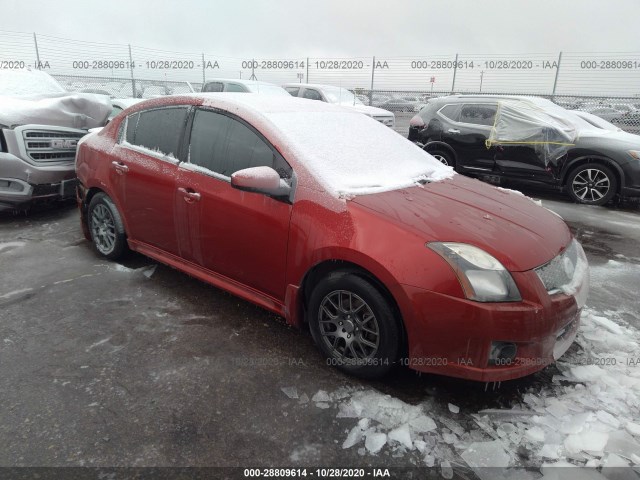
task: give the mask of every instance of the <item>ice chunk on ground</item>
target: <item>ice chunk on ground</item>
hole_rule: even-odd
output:
[[[638,480],[638,476],[629,468],[629,462],[617,455],[613,454],[609,454],[604,461],[602,467],[602,473],[608,480]]]
[[[456,414],[459,413],[460,409],[459,407],[450,403],[449,402],[448,407],[449,411]]]
[[[329,402],[331,399],[328,393],[327,392],[323,390],[319,390],[312,398],[313,403],[314,402]]]
[[[452,433],[443,433],[442,437],[444,442],[451,445],[455,444],[458,440],[456,435]]]
[[[560,453],[560,445],[556,444],[545,444],[540,451],[539,454],[540,457],[554,460],[559,459]]]
[[[387,435],[384,433],[369,433],[366,435],[365,446],[369,452],[374,454],[378,452],[383,448],[387,441]]]
[[[615,418],[614,416],[607,412],[602,410],[599,410],[596,414],[597,418],[602,422],[608,425],[609,425],[615,429],[618,429],[620,426],[620,421]]]
[[[582,432],[587,422],[592,418],[592,414],[589,412],[585,412],[577,414],[571,416],[560,424],[559,431],[565,434],[576,434]],[[553,428],[553,425],[548,425],[552,428]]]
[[[422,414],[410,420],[409,424],[415,432],[420,433],[424,433],[435,430],[437,426],[431,418],[426,415]]]
[[[322,409],[326,409],[330,408],[330,404],[326,402],[316,402],[316,407]]]
[[[342,445],[342,448],[345,449],[349,448],[355,445],[361,441],[363,432],[358,425],[352,428]]]
[[[305,393],[304,393],[300,395],[299,399],[299,403],[301,404],[305,404],[309,402],[309,398],[307,394]]]
[[[636,436],[640,436],[640,425],[632,422],[628,422],[625,426],[625,429],[630,433]]]
[[[147,278],[151,278],[155,272],[157,267],[157,265],[152,265],[152,266],[145,268],[142,271],[143,275]]]
[[[295,387],[281,387],[281,391],[289,398],[292,399],[298,399],[299,397],[298,398],[297,388]]]
[[[567,405],[563,402],[557,399],[553,399],[548,402],[546,409],[550,414],[559,419],[563,419],[569,412]]]
[[[567,436],[564,442],[565,449],[570,453],[574,454],[582,451],[599,456],[601,455],[610,436],[606,433],[594,431],[588,431],[580,434],[574,434]]]
[[[427,443],[422,440],[416,440],[413,442],[416,449],[421,453],[425,453],[427,449]]]
[[[424,458],[424,462],[427,467],[433,467],[435,464],[435,456],[431,454],[426,454]]]
[[[640,445],[633,437],[623,430],[620,430],[609,434],[608,439],[604,448],[605,452],[615,454],[633,460],[632,455],[640,455]]]
[[[624,335],[624,331],[618,324],[607,318],[601,316],[591,315],[591,320],[597,324],[607,329],[612,333],[619,335]]]
[[[409,425],[405,424],[392,430],[388,433],[388,438],[399,443],[404,446],[408,449],[413,449],[413,444],[410,432]]]
[[[536,427],[529,428],[526,432],[526,437],[530,440],[536,442],[544,442],[545,438],[545,433],[543,429],[542,431],[542,428],[536,426]]]
[[[471,468],[496,467],[504,468],[510,465],[511,458],[506,451],[502,442],[497,440],[486,442],[474,442],[460,455]]]
[[[441,469],[441,473],[442,477],[448,480],[453,478],[453,473],[454,473],[450,463],[448,460],[443,460],[440,465]]]

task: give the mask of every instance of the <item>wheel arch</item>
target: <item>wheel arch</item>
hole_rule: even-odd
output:
[[[428,153],[438,150],[444,150],[448,153],[453,157],[455,163],[457,164],[458,159],[455,150],[449,145],[445,142],[441,141],[431,141],[424,144],[423,149],[425,151]]]
[[[89,241],[91,236],[88,236],[88,209],[91,201],[97,194],[102,193],[106,195],[114,204],[118,210],[124,229],[125,237],[128,238],[128,232],[129,230],[126,217],[123,213],[123,210],[114,196],[104,189],[96,186],[93,186],[86,189],[86,192],[81,205],[81,219],[83,230],[86,228],[85,236]]]
[[[313,290],[313,286],[321,279],[333,272],[344,271],[360,277],[370,282],[381,294],[389,303],[400,325],[401,336],[400,355],[406,356],[408,349],[408,336],[401,309],[398,301],[392,292],[379,277],[369,270],[356,263],[350,261],[338,259],[326,259],[316,264],[305,273],[300,284],[299,295],[300,296],[298,316],[299,320],[298,324],[307,324],[307,305]]]
[[[566,165],[562,177],[561,185],[565,188],[570,174],[575,168],[585,164],[592,163],[600,164],[611,169],[616,177],[617,183],[617,192],[618,194],[623,186],[624,174],[620,166],[615,161],[608,157],[596,154],[589,154],[571,159]]]

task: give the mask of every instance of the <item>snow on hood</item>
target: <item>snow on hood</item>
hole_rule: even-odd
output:
[[[305,165],[323,184],[328,191],[342,197],[375,193],[407,187],[422,181],[436,181],[452,177],[454,173],[452,169],[443,165],[407,139],[378,122],[357,112],[348,112],[342,109],[317,112],[291,112],[270,114],[269,118],[282,133],[300,158],[304,159]]]
[[[111,103],[107,97],[91,94],[65,93],[43,95],[23,96],[0,96],[0,125],[13,126],[30,124],[51,125],[83,129],[99,127],[104,126],[108,117],[112,110]]]

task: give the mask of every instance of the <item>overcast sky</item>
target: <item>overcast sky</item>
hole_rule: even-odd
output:
[[[2,30],[30,32],[88,41],[129,44],[158,49],[243,57],[252,56],[327,56],[416,55],[432,53],[529,53],[567,51],[587,52],[591,51],[640,52],[640,0],[545,0],[527,1],[505,0],[395,0],[340,1],[336,0],[222,0],[172,0],[67,0],[54,2],[46,0],[1,0],[3,15]]]

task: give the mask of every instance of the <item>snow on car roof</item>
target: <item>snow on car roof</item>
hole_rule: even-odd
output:
[[[436,181],[454,176],[453,170],[443,165],[417,146],[391,129],[368,117],[352,110],[323,102],[315,102],[293,97],[284,98],[255,95],[223,93],[198,94],[205,100],[205,104],[238,114],[258,128],[268,132],[278,140],[277,144],[282,146],[310,171],[330,193],[340,197],[373,193],[408,187],[422,181]]]

